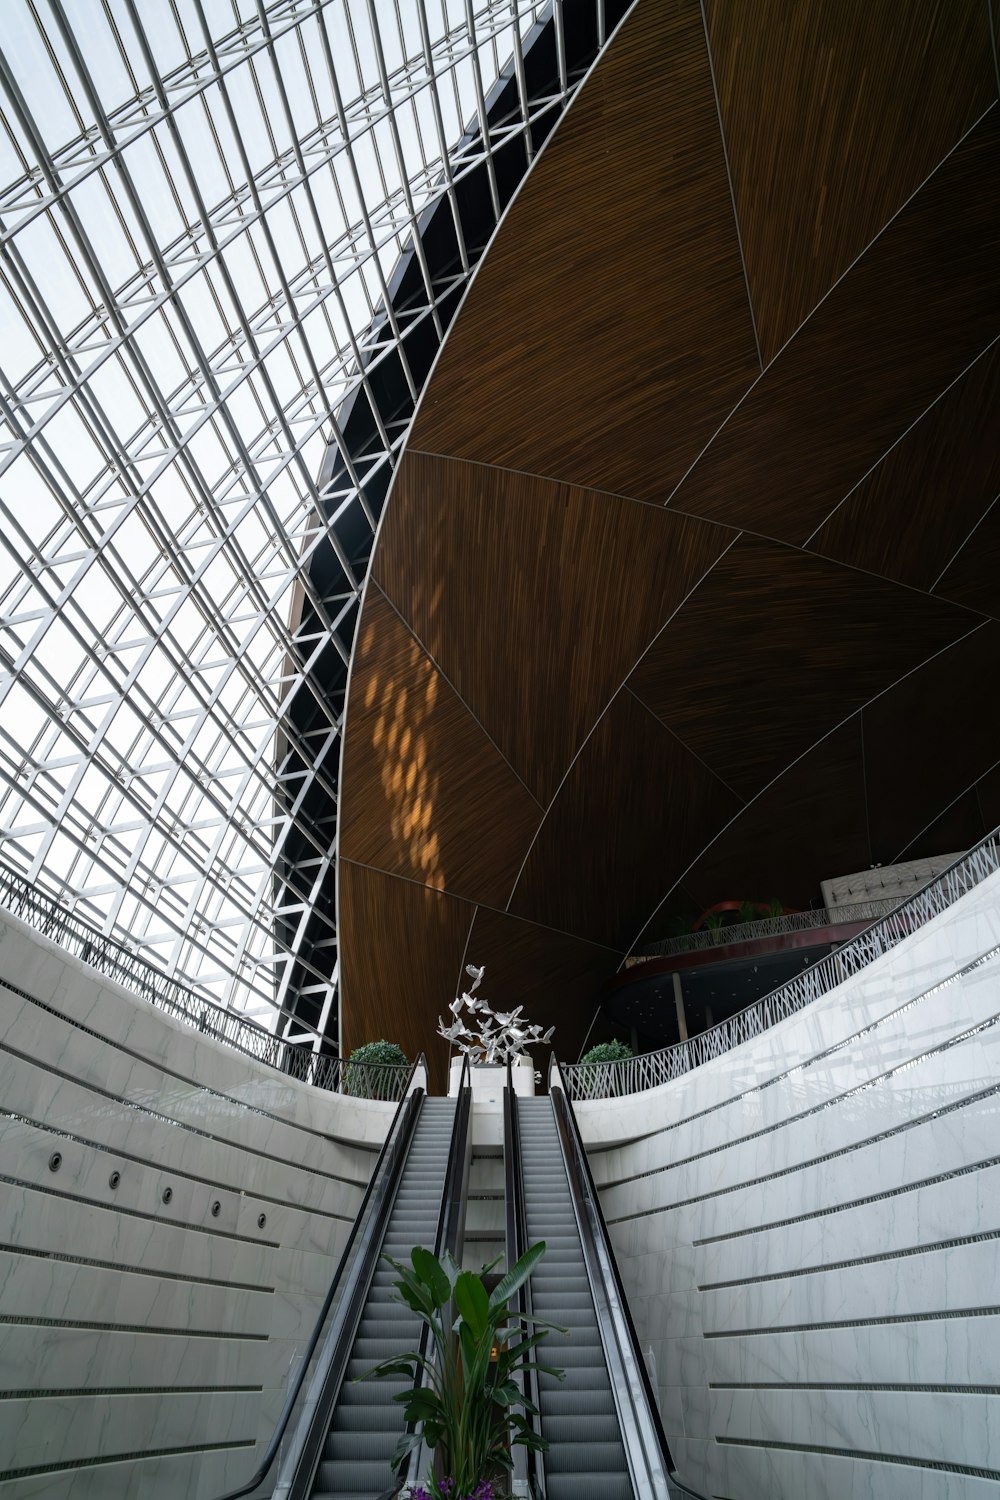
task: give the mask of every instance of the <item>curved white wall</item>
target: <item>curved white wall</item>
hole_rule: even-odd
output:
[[[185,1027],[91,970],[5,912],[0,912],[0,1500],[149,1500],[210,1497],[249,1476],[274,1425],[291,1363],[307,1338],[393,1114],[393,1105],[350,1099],[305,1087]]]
[[[682,1079],[641,1095],[576,1106],[641,1341],[651,1356],[667,1435],[680,1477],[697,1492],[727,1500],[995,1500],[1000,1473],[1000,929],[1000,875],[992,877],[914,936],[796,1016]]]

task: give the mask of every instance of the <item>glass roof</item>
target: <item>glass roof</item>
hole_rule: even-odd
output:
[[[317,624],[328,643],[355,609],[364,571],[337,537],[348,512],[375,528],[337,418],[347,397],[369,400],[385,463],[392,464],[406,427],[386,425],[369,386],[389,325],[412,398],[418,395],[391,303],[392,275],[404,253],[420,261],[424,316],[436,321],[442,287],[423,262],[416,223],[468,173],[510,142],[539,113],[564,103],[573,83],[560,65],[559,98],[529,98],[523,77],[526,40],[550,9],[521,0],[6,0],[0,19],[0,332],[0,858],[169,973],[223,1002],[267,1020],[288,1009],[295,939],[335,852],[281,780],[290,747],[333,801],[340,708],[309,675]],[[312,694],[326,733],[298,746],[286,706],[297,692]],[[321,594],[310,566],[318,549],[334,547],[348,585]],[[500,74],[515,81],[517,106],[498,127],[486,114]],[[315,855],[299,883],[282,854],[286,844]],[[313,972],[330,993],[318,1031],[328,1019],[337,974]],[[470,268],[456,208],[460,279]]]

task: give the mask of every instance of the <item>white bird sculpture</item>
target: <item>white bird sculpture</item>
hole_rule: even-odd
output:
[[[494,1012],[487,1000],[473,997],[485,974],[485,966],[478,967],[470,963],[465,966],[465,971],[473,981],[470,991],[465,992],[449,1004],[449,1012],[457,1019],[447,1027],[439,1015],[439,1034],[468,1056],[471,1063],[504,1064],[526,1048],[537,1044],[548,1045],[556,1028],[550,1027],[543,1034],[542,1027],[523,1021],[518,1024],[524,1006],[519,1006],[509,1012]],[[470,1030],[461,1016],[464,1008],[475,1018],[475,1030]]]

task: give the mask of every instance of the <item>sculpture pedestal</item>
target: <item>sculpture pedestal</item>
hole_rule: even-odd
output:
[[[471,1066],[470,1073],[473,1101],[501,1103],[506,1077],[506,1067],[481,1064]],[[523,1055],[513,1059],[512,1077],[515,1094],[522,1097],[534,1097],[535,1090],[534,1061],[529,1056]],[[457,1096],[464,1058],[460,1055],[451,1060],[449,1080],[449,1097]]]

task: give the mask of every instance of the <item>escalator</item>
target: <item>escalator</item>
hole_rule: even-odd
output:
[[[390,1461],[404,1429],[404,1407],[391,1398],[407,1386],[404,1379],[357,1380],[382,1360],[411,1349],[427,1354],[426,1332],[418,1317],[394,1297],[395,1273],[381,1257],[407,1261],[416,1244],[460,1258],[471,1149],[471,1093],[467,1063],[463,1070],[457,1098],[429,1099],[425,1093],[426,1063],[422,1057],[411,1071],[406,1096],[399,1105],[350,1234],[265,1454],[253,1477],[217,1500],[238,1500],[267,1493],[279,1500],[386,1500],[400,1488]]]
[[[538,1500],[665,1500],[690,1494],[671,1477],[672,1464],[577,1125],[556,1070],[551,1072],[549,1097],[515,1099],[510,1072],[505,1100],[504,1133],[507,1263],[541,1239],[548,1247],[521,1296],[519,1311],[567,1329],[565,1333],[551,1331],[534,1358],[565,1372],[564,1380],[528,1369],[523,1373],[521,1389],[538,1410],[532,1424],[547,1444],[545,1451],[525,1457],[515,1449],[515,1480]]]
[[[517,1100],[521,1142],[525,1224],[529,1245],[543,1239],[548,1249],[530,1279],[533,1314],[568,1328],[568,1335],[551,1332],[543,1347],[542,1360],[566,1371],[564,1383],[542,1373],[539,1377],[540,1428],[550,1447],[544,1458],[547,1500],[633,1500],[633,1491],[599,1327],[551,1100],[544,1097]]]
[[[374,1274],[312,1487],[306,1493],[314,1500],[377,1500],[391,1481],[390,1459],[403,1430],[403,1407],[391,1398],[406,1386],[406,1382],[377,1379],[351,1383],[379,1362],[420,1344],[421,1324],[417,1316],[394,1296],[392,1284],[397,1274],[382,1261]],[[407,1262],[414,1245],[433,1246],[436,1237],[455,1120],[456,1100],[426,1098],[422,1106],[382,1244],[382,1254]]]

